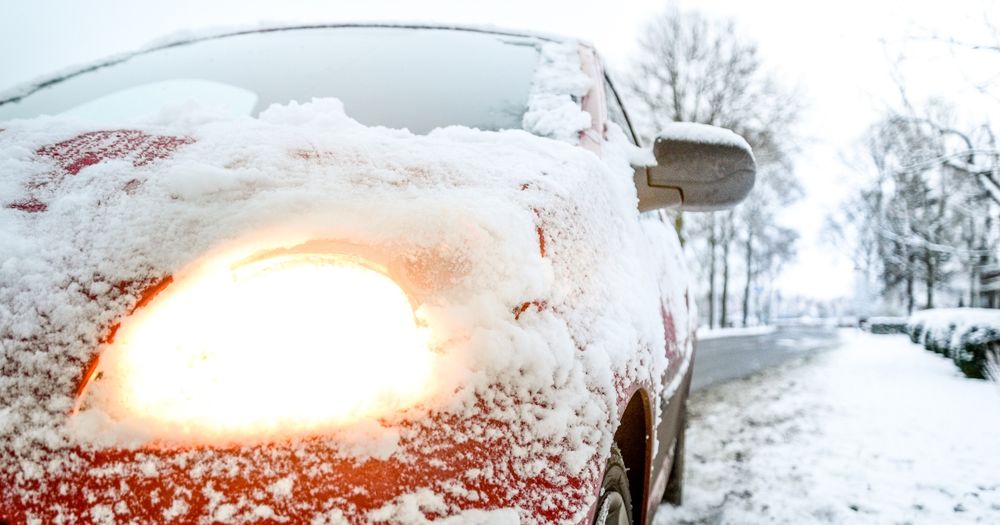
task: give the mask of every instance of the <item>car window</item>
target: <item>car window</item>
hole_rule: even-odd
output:
[[[68,77],[16,100],[0,104],[0,120],[67,113],[86,118],[117,118],[155,114],[167,104],[195,101],[221,111],[255,115],[274,103],[307,102],[316,97],[336,97],[344,103],[346,114],[365,124],[409,129],[417,134],[453,124],[490,130],[521,128],[538,54],[538,39],[473,31],[442,29],[391,27],[315,27],[238,34],[165,47]]]
[[[625,133],[634,144],[639,144],[634,134],[627,116],[614,88],[606,76],[604,81],[606,94],[607,103],[608,119],[622,128]]]

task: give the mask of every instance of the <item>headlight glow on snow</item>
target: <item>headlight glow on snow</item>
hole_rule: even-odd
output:
[[[407,294],[378,267],[354,257],[308,253],[288,253],[247,260],[238,264],[210,263],[169,288],[123,323],[113,344],[102,353],[93,404],[103,406],[114,417],[193,437],[233,437],[283,435],[321,430],[405,408],[419,402],[427,389],[431,355]]]

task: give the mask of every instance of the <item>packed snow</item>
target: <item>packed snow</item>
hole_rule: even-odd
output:
[[[842,333],[843,347],[756,376],[691,395],[684,502],[681,507],[660,506],[655,524],[777,523],[928,524],[995,523],[1000,513],[1000,390],[996,384],[962,377],[948,362],[910,342],[904,335],[873,335],[852,330]]]
[[[752,155],[751,148],[744,138],[730,130],[714,126],[688,122],[675,122],[667,125],[656,138],[666,140],[674,140],[733,147],[741,149]]]
[[[620,385],[644,381],[662,395],[661,378],[692,347],[681,249],[669,224],[638,218],[630,162],[636,151],[615,128],[601,158],[576,145],[578,131],[591,122],[574,101],[587,86],[567,72],[580,69],[575,43],[544,43],[538,79],[531,96],[525,126],[544,137],[521,131],[487,132],[451,126],[420,137],[403,130],[365,127],[349,118],[335,98],[270,107],[257,118],[219,115],[195,106],[165,108],[156,118],[122,123],[121,129],[97,128],[88,121],[57,117],[3,123],[0,138],[0,414],[0,504],[32,507],[28,521],[133,521],[126,502],[148,492],[165,520],[241,523],[262,519],[342,523],[345,519],[408,523],[417,516],[461,519],[460,511],[471,506],[493,511],[467,514],[468,522],[579,522],[590,508],[618,415]],[[290,436],[264,429],[254,434],[223,434],[207,448],[177,449],[192,438],[183,428],[130,419],[110,395],[89,397],[67,425],[81,378],[111,332],[159,282],[182,283],[212,261],[241,261],[267,250],[296,249],[319,239],[361,247],[398,269],[409,284],[418,322],[429,330],[433,382],[418,405],[346,425],[328,424],[318,435]],[[348,466],[385,460],[401,465],[449,466],[435,455],[443,429],[468,451],[452,461],[479,461],[478,467],[451,479],[402,478],[379,508],[354,508],[345,479],[331,478],[331,460]],[[680,351],[665,354],[664,310],[671,313]],[[475,486],[507,486],[507,499],[486,501]],[[61,499],[90,502],[89,515],[77,515]],[[509,453],[493,460],[475,451],[509,447]],[[542,518],[524,509],[547,509]]]

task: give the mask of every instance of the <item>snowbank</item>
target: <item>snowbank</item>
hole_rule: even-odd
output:
[[[658,386],[671,363],[666,355],[660,291],[665,290],[681,348],[690,350],[681,250],[669,225],[639,220],[629,158],[634,153],[619,133],[604,147],[605,159],[572,144],[585,118],[567,109],[579,82],[548,82],[543,74],[529,111],[533,122],[563,142],[518,131],[488,132],[452,127],[418,137],[405,131],[365,127],[347,117],[333,98],[269,108],[259,118],[218,116],[193,108],[170,108],[153,120],[127,123],[128,129],[100,130],[83,121],[49,118],[3,123],[0,139],[0,413],[0,505],[35,509],[27,516],[47,522],[93,520],[103,515],[127,522],[133,487],[165,487],[152,504],[177,521],[247,522],[265,515],[296,521],[334,522],[346,515],[392,520],[420,490],[439,495],[429,512],[447,516],[467,507],[548,509],[541,518],[525,512],[521,520],[577,523],[589,507],[618,415],[619,385],[642,382]],[[318,240],[359,247],[403,272],[419,323],[429,331],[433,384],[417,406],[305,436],[276,432],[219,435],[207,448],[177,449],[192,437],[182,426],[162,426],[116,409],[114,395],[91,396],[67,425],[84,370],[109,343],[113,331],[159,283],[183,283],[208,263],[245,260],[264,251],[295,249]],[[486,464],[449,480],[420,476],[367,500],[377,508],[359,508],[358,497],[375,488],[352,487],[328,467],[335,459],[347,467],[386,460],[401,465],[449,466],[433,452],[442,446],[441,431],[465,446],[510,451],[494,462],[480,453],[471,457]],[[271,488],[294,474],[294,498],[270,498]],[[476,486],[507,486],[508,499],[484,501]],[[578,59],[571,43],[544,53],[553,62]],[[244,495],[207,484],[201,476],[230,480]],[[79,515],[62,501],[89,501],[90,516]],[[508,521],[509,511],[488,517]],[[562,116],[547,120],[547,109]]]
[[[916,525],[994,523],[1000,506],[1000,454],[996,453],[1000,430],[1000,407],[995,385],[964,378],[949,365],[911,344],[901,335],[873,335],[853,330],[842,332],[843,346],[815,357],[692,395],[690,401],[684,505],[677,507],[661,505],[653,524],[691,523],[788,524],[867,524],[908,523]]]
[[[951,358],[955,363],[968,377],[985,378],[990,375],[989,370],[991,363],[995,363],[1000,352],[1000,310],[976,308],[954,308],[952,309],[930,309],[912,314],[907,324],[907,332],[914,343],[923,344],[927,349]]]
[[[776,327],[769,325],[762,325],[760,326],[729,328],[709,328],[706,326],[699,327],[697,331],[697,338],[701,340],[716,339],[720,338],[746,336],[765,335],[775,332]]]

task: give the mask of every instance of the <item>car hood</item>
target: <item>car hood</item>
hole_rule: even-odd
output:
[[[317,447],[344,462],[405,460],[409,450],[427,450],[440,436],[419,427],[427,421],[490,421],[490,425],[453,425],[466,433],[489,433],[489,428],[521,431],[504,461],[514,471],[552,477],[547,482],[556,487],[569,475],[596,478],[611,439],[624,384],[640,381],[656,386],[667,364],[656,276],[638,262],[650,256],[642,239],[625,147],[607,144],[603,159],[582,148],[518,131],[490,132],[448,127],[420,137],[404,131],[365,127],[346,117],[336,99],[273,107],[257,118],[225,118],[182,109],[143,123],[109,129],[82,122],[48,118],[6,123],[0,133],[0,392],[0,503],[43,496],[45,479],[77,479],[115,470],[106,461],[100,469],[82,458],[109,451],[147,452],[147,478],[179,468],[156,454],[181,446],[153,429],[123,437],[113,422],[79,428],[70,416],[86,371],[115,329],[151,291],[184,278],[191,265],[221,253],[284,249],[320,241],[363,247],[403,267],[417,309],[430,325],[436,353],[433,390],[421,403],[398,414],[325,430],[321,436],[282,436],[280,448],[305,465]],[[183,454],[182,470],[219,469],[218,449],[266,446],[270,439],[258,437],[223,443],[200,443]],[[89,487],[85,499],[113,504],[119,489],[113,484]],[[586,514],[590,488],[584,487],[567,516]],[[542,456],[561,468],[552,470],[536,463]]]

